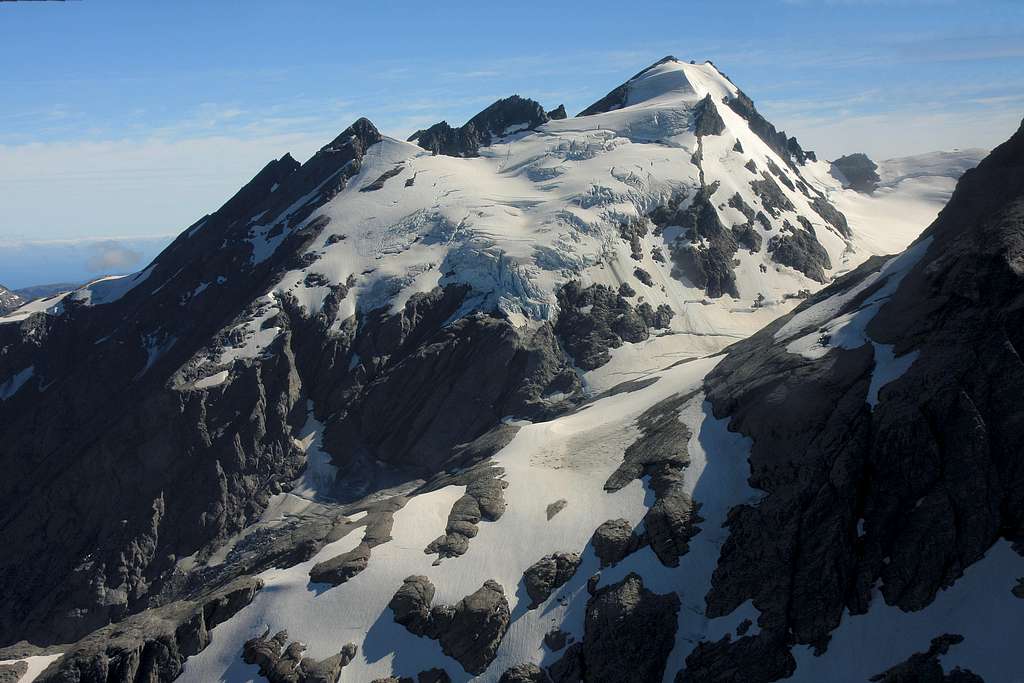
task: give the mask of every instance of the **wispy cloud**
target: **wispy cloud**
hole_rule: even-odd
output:
[[[131,270],[135,266],[142,260],[142,252],[128,247],[114,240],[106,240],[93,245],[93,253],[86,259],[85,266],[90,272],[99,273],[119,273]]]

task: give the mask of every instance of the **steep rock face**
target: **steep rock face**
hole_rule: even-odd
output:
[[[754,440],[750,458],[752,485],[768,493],[760,505],[733,508],[728,521],[729,533],[707,599],[710,615],[726,614],[749,598],[761,609],[759,648],[744,648],[745,639],[722,646],[724,657],[735,663],[752,653],[784,652],[786,634],[824,649],[845,608],[858,615],[868,609],[872,585],[878,584],[886,602],[906,610],[921,610],[1001,537],[1016,541],[1024,535],[1024,492],[1018,484],[1024,472],[1018,444],[1024,435],[1024,365],[1019,358],[1024,322],[1024,128],[964,176],[940,217],[906,253],[883,264],[873,260],[804,303],[796,312],[737,345],[706,379],[706,390],[716,415],[730,418],[730,427]],[[766,674],[749,680],[775,680]]]
[[[234,533],[259,514],[268,497],[300,472],[303,458],[290,439],[293,429],[302,423],[300,380],[285,338],[274,356],[235,368],[232,382],[214,391],[177,392],[166,383],[173,370],[210,341],[293,254],[317,234],[318,226],[303,223],[315,207],[332,197],[358,169],[364,150],[381,136],[365,118],[356,123],[300,167],[290,156],[270,163],[217,212],[201,220],[172,243],[145,272],[127,278],[96,283],[64,297],[60,316],[37,313],[0,327],[0,338],[9,351],[0,361],[5,377],[29,365],[37,378],[0,406],[8,430],[0,458],[11,475],[0,486],[5,499],[23,501],[0,515],[5,540],[22,548],[21,557],[0,559],[3,599],[10,607],[0,617],[0,643],[23,637],[46,642],[65,642],[138,609],[178,558]],[[265,255],[255,251],[261,227],[252,225],[254,215],[277,227],[279,248]],[[218,291],[183,310],[182,304],[201,283]]]
[[[825,270],[832,267],[828,254],[822,247],[816,238],[812,228],[808,230],[809,225],[801,230],[789,224],[785,232],[770,238],[767,249],[776,262],[794,269],[819,282],[826,283]]]
[[[581,652],[583,680],[616,682],[661,680],[668,655],[674,644],[677,625],[676,617],[680,604],[677,594],[658,595],[646,589],[639,575],[631,573],[620,582],[600,589],[588,602],[585,623],[585,633]]]
[[[583,288],[579,282],[573,281],[566,284],[559,292],[559,302],[561,310],[555,329],[565,348],[580,368],[593,369],[606,363],[610,359],[609,350],[621,346],[623,342],[636,342],[646,340],[650,335],[649,327],[657,323],[661,326],[667,326],[667,321],[648,319],[620,294],[604,285],[593,285]]]
[[[444,121],[413,134],[408,140],[434,153],[462,157],[478,156],[480,147],[490,146],[495,139],[516,132],[533,129],[558,116],[549,116],[540,104],[532,100],[514,95],[494,103],[476,115],[460,128],[454,128]],[[552,113],[565,118],[565,109],[560,106],[561,111],[556,110]]]
[[[211,630],[249,604],[263,585],[259,579],[247,578],[235,582],[220,590],[200,598],[172,603],[100,629],[73,645],[64,656],[45,670],[36,680],[48,683],[71,681],[82,683],[134,683],[144,681],[172,681],[181,673],[184,660],[206,648],[212,637]]]
[[[803,164],[808,160],[814,160],[813,153],[805,152],[795,137],[787,137],[784,131],[779,131],[757,111],[752,100],[740,90],[736,96],[725,100],[725,104],[749,122],[753,131],[774,151],[782,158],[792,165]]]

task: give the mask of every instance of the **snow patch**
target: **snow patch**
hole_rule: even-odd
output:
[[[34,366],[30,366],[22,370],[15,374],[0,385],[0,401],[9,399],[15,395],[34,374]]]

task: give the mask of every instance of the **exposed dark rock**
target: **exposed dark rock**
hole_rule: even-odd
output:
[[[740,90],[734,98],[725,97],[725,104],[741,116],[746,119],[752,131],[758,136],[789,165],[804,164],[808,157],[795,138],[786,136],[785,132],[779,131],[757,111],[752,100]]]
[[[723,225],[710,199],[715,190],[713,186],[701,190],[686,209],[677,211],[666,223],[682,226],[684,232],[669,245],[673,262],[673,276],[686,278],[696,287],[704,289],[710,297],[719,297],[727,294],[739,298],[732,261],[738,246],[732,232]]]
[[[752,221],[739,225],[733,226],[731,229],[734,237],[739,245],[753,253],[760,251],[762,244],[762,237],[755,229]]]
[[[650,507],[643,520],[645,542],[649,542],[661,562],[668,566],[677,566],[680,557],[687,552],[689,539],[697,532],[697,524],[701,521],[695,504],[684,490],[682,472],[689,464],[688,442],[691,437],[690,429],[679,420],[679,411],[697,395],[692,393],[670,397],[656,404],[643,413],[637,422],[642,434],[640,438],[626,449],[622,463],[604,484],[607,491],[617,491],[635,479],[649,477],[648,484],[655,493],[655,503]]]
[[[984,683],[983,679],[969,670],[955,668],[948,673],[944,672],[940,657],[947,654],[951,648],[964,640],[962,636],[955,634],[945,634],[933,639],[927,652],[914,654],[905,661],[869,679],[872,683]]]
[[[877,172],[878,166],[866,155],[860,152],[840,157],[831,163],[832,174],[844,182],[844,186],[861,193],[872,194],[877,188],[880,181],[880,177]]]
[[[446,525],[445,534],[432,541],[425,549],[426,554],[438,554],[439,558],[454,557],[464,554],[468,547],[469,542],[478,532],[477,526],[481,520],[491,522],[497,521],[505,511],[503,491],[508,485],[506,481],[499,479],[500,469],[488,466],[477,468],[452,481],[452,483],[466,483],[466,493],[454,503]]]
[[[620,582],[601,589],[588,601],[582,651],[584,678],[589,681],[601,681],[607,683],[662,680],[668,655],[674,646],[680,600],[675,593],[659,595],[646,589],[639,574],[631,573]]]
[[[376,180],[360,189],[359,192],[370,192],[382,189],[387,180],[400,174],[404,169],[404,165],[398,164],[393,168],[386,171],[379,176]]]
[[[551,680],[547,673],[538,666],[532,663],[517,665],[506,670],[499,679],[499,683],[550,683]]]
[[[196,600],[175,602],[128,618],[124,621],[98,629],[70,647],[61,659],[48,667],[36,680],[42,683],[77,681],[81,683],[106,683],[110,681],[151,681],[161,683],[172,681],[180,675],[185,660],[203,650],[211,641],[213,627],[226,621],[250,603],[263,584],[259,579],[248,577]]]
[[[419,673],[417,677],[417,683],[451,683],[451,679],[447,672],[443,669],[437,668],[433,668]]]
[[[543,640],[546,647],[553,652],[557,652],[564,648],[567,642],[568,634],[561,630],[556,628],[546,633]]]
[[[796,211],[794,206],[767,172],[761,171],[761,180],[750,181],[750,186],[760,199],[763,207],[773,217],[778,218],[782,211]]]
[[[4,664],[0,665],[0,683],[18,683],[28,670],[28,664],[24,661],[18,661],[11,664]]]
[[[733,151],[737,152],[742,154],[744,151],[743,147],[739,139],[737,139],[733,147]]]
[[[325,444],[344,473],[376,461],[417,471],[425,478],[437,472],[453,455],[453,447],[474,441],[509,414],[535,418],[552,414],[562,407],[543,398],[554,393],[575,394],[580,383],[568,365],[551,326],[547,325],[526,333],[496,315],[475,314],[448,322],[464,303],[465,289],[451,287],[424,295],[414,295],[398,315],[383,310],[367,314],[350,345],[324,347],[320,328],[308,331],[308,342],[314,349],[301,355],[305,376],[318,378],[311,390],[315,402],[337,418],[327,422]],[[353,352],[363,359],[364,374],[351,374],[348,369]],[[395,424],[407,425],[405,429],[394,429]]]
[[[654,285],[653,279],[648,272],[643,269],[638,267],[634,269],[634,275],[640,282],[649,287]]]
[[[785,232],[771,237],[768,243],[767,251],[771,254],[774,261],[782,265],[791,267],[818,282],[824,283],[828,281],[824,270],[831,268],[831,262],[827,252],[818,241],[813,232],[793,228]]]
[[[716,642],[699,642],[687,657],[684,669],[675,676],[675,683],[732,683],[740,681],[744,683],[767,683],[790,677],[796,668],[796,663],[784,641],[772,638],[763,633],[756,636],[746,636],[733,641],[729,635]]]
[[[476,115],[460,128],[454,128],[443,121],[425,130],[417,131],[408,140],[436,154],[460,157],[478,157],[480,147],[490,146],[494,140],[517,130],[532,130],[548,121],[549,117],[538,102],[514,95],[497,101]]]
[[[645,219],[633,220],[620,224],[619,232],[622,239],[630,244],[631,248],[631,256],[634,260],[641,261],[643,258],[643,252],[641,240],[648,233],[647,223]]]
[[[919,262],[913,262],[893,294],[867,310],[866,336],[877,344],[892,344],[897,357],[916,351],[915,361],[897,378],[882,387],[873,406],[866,402],[875,362],[873,344],[831,349],[813,360],[785,350],[794,338],[818,332],[820,320],[774,338],[793,317],[787,316],[734,346],[704,382],[715,417],[729,419],[729,429],[751,439],[750,485],[765,492],[756,506],[741,505],[729,511],[728,532],[706,601],[708,617],[721,616],[751,599],[761,612],[758,651],[745,651],[742,642],[718,644],[720,671],[737,672],[783,656],[792,643],[823,644],[845,614],[867,612],[876,585],[887,603],[908,611],[924,609],[1000,538],[1018,539],[1024,529],[1024,493],[1018,485],[1024,465],[1019,456],[1024,424],[1019,397],[1024,393],[1024,366],[1016,349],[1024,348],[1024,311],[1019,304],[1024,272],[1024,128],[961,179],[947,207],[921,237]],[[874,259],[805,301],[796,312],[845,292],[877,274],[886,259]],[[885,283],[884,278],[837,308],[836,316],[855,313]],[[689,663],[685,680],[714,680],[708,667]],[[787,668],[779,665],[773,678],[738,677],[744,680],[776,680]]]
[[[645,302],[636,307],[637,313],[643,319],[647,326],[657,329],[668,329],[675,314],[672,308],[666,304],[659,304],[658,308],[654,309],[649,303]]]
[[[791,191],[795,191],[796,187],[793,183],[779,167],[769,158],[766,161],[769,171],[785,186]]]
[[[625,298],[631,298],[636,296],[636,291],[626,282],[622,282],[619,287],[618,291],[619,295]]]
[[[258,665],[260,675],[272,683],[335,683],[340,675],[342,668],[352,661],[357,651],[357,646],[351,643],[344,646],[338,654],[323,660],[317,660],[304,656],[304,645],[296,640],[288,645],[288,633],[282,630],[268,639],[269,631],[262,636],[251,639],[244,644],[242,659],[248,664]]]
[[[566,507],[567,503],[566,499],[560,499],[548,505],[546,509],[546,514],[549,521],[562,510]]]
[[[371,122],[361,119],[301,165],[289,156],[271,162],[219,209],[176,238],[148,268],[147,284],[104,306],[75,306],[59,316],[35,315],[20,323],[0,326],[0,343],[8,352],[0,361],[0,376],[21,368],[22,359],[31,357],[38,373],[55,379],[44,391],[34,385],[0,405],[6,438],[0,457],[6,475],[0,482],[3,499],[13,502],[0,515],[5,542],[19,547],[18,556],[0,555],[0,645],[22,637],[41,644],[70,641],[153,605],[167,603],[201,588],[212,590],[239,575],[231,565],[193,585],[176,570],[176,559],[194,555],[200,560],[261,515],[269,498],[299,476],[306,459],[291,437],[306,419],[306,399],[291,342],[290,322],[279,317],[282,334],[261,358],[234,364],[229,381],[209,392],[186,389],[197,376],[191,360],[202,350],[227,341],[219,336],[254,299],[254,291],[268,291],[279,271],[315,239],[325,222],[307,219],[358,174],[365,150],[381,139]],[[253,261],[252,218],[282,227],[277,248],[260,261]],[[313,548],[318,540],[307,535],[303,547],[268,545],[267,551],[295,557]],[[147,341],[172,344],[150,364]],[[185,297],[203,283],[210,283],[215,294]],[[291,528],[277,534],[297,537]]]
[[[694,111],[694,134],[699,137],[709,135],[715,136],[720,135],[725,131],[725,125],[709,92],[705,97],[697,106]]]
[[[604,522],[595,530],[590,542],[603,567],[616,564],[639,547],[639,539],[633,532],[632,526],[626,519],[617,519]]]
[[[555,329],[564,347],[572,356],[577,366],[585,370],[590,370],[605,364],[611,358],[607,349],[618,348],[624,342],[637,342],[646,340],[649,336],[648,326],[634,308],[624,297],[605,285],[592,285],[584,289],[578,281],[570,281],[559,290],[558,297],[560,311]]]
[[[311,568],[309,573],[311,582],[322,583],[329,583],[336,586],[344,583],[356,575],[365,570],[369,562],[371,551],[370,546],[365,543],[360,543],[355,549],[318,563]]]
[[[560,659],[550,666],[548,671],[553,683],[580,683],[584,680],[583,663],[583,643],[574,643],[567,648]]]
[[[482,587],[453,606],[438,605],[431,606],[435,588],[425,576],[411,576],[406,579],[389,604],[396,622],[404,626],[412,633],[438,640],[445,654],[457,660],[469,674],[481,674],[493,660],[510,622],[510,613],[503,588],[494,581],[486,581]]]
[[[560,104],[559,106],[552,110],[547,112],[547,115],[550,120],[562,120],[567,118],[567,113],[564,104]]]
[[[530,609],[537,607],[546,600],[558,588],[565,584],[575,573],[581,561],[580,555],[573,553],[561,552],[545,556],[532,565],[524,572],[523,580],[527,593],[531,599]]]
[[[812,208],[830,225],[841,235],[848,238],[852,236],[846,217],[827,200],[821,196],[815,196],[811,202]]]
[[[729,206],[738,210],[747,218],[748,222],[753,220],[756,214],[755,210],[747,204],[740,194],[737,192],[728,200],[728,206]]]
[[[757,175],[758,171],[757,166],[754,160],[750,159],[744,166],[751,174]]]

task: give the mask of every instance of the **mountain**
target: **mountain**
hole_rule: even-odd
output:
[[[29,303],[0,319],[0,464],[0,540],[18,552],[0,555],[0,660],[23,660],[45,681],[228,680],[317,681],[419,676],[421,680],[735,680],[822,679],[820,667],[863,666],[873,676],[896,666],[941,669],[953,660],[995,681],[1011,663],[1002,653],[1021,610],[1006,577],[1022,566],[1009,544],[1019,532],[1016,464],[1008,449],[1022,423],[1017,397],[1019,263],[1022,132],[964,178],[937,222],[903,256],[877,257],[872,240],[888,227],[849,220],[837,206],[853,200],[825,164],[769,123],[716,66],[664,59],[639,73],[573,119],[519,96],[499,101],[459,128],[438,124],[402,143],[361,118],[303,164],[286,155],[270,162],[221,208],[190,226],[144,270]],[[919,616],[909,631],[888,603]],[[850,654],[870,635],[870,656]]]
[[[14,310],[24,304],[25,300],[16,293],[0,285],[0,316]]]
[[[19,295],[24,301],[29,301],[41,298],[46,298],[77,289],[82,286],[81,283],[62,282],[30,286],[17,289],[15,293]]]

